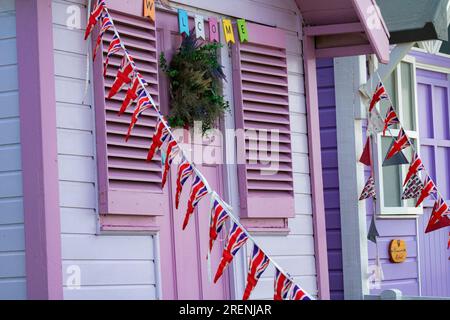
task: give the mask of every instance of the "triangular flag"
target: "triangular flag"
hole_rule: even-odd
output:
[[[123,58],[122,59],[121,65],[117,73],[117,75],[114,81],[108,94],[108,99],[110,99],[114,96],[126,85],[131,83],[134,77],[135,65],[133,61],[128,59],[126,55],[125,54]]]
[[[195,174],[191,190],[187,208],[182,228],[184,231],[189,222],[190,216],[193,214],[194,210],[201,199],[207,195],[209,191],[207,186],[205,182],[200,176],[195,173]]]
[[[248,239],[248,235],[242,227],[233,222],[233,226],[230,230],[225,247],[223,251],[222,257],[214,279],[214,283],[216,283],[222,275],[225,269],[233,259],[235,255],[240,249],[240,248],[244,246]]]
[[[379,233],[376,226],[375,220],[375,216],[372,216],[371,224],[370,225],[368,234],[367,238],[368,240],[374,242],[372,243],[377,243],[377,237],[379,237]]]
[[[210,238],[209,245],[209,251],[211,252],[214,243],[228,218],[228,213],[222,205],[216,200],[214,200],[212,204],[211,213],[210,230],[209,234]]]
[[[119,116],[123,114],[129,106],[133,105],[132,104],[139,96],[138,90],[141,85],[141,83],[145,85],[146,85],[146,82],[142,76],[137,72],[135,72],[133,82],[131,86],[127,91],[126,95],[124,99],[121,107],[118,113]]]
[[[449,213],[449,208],[445,201],[440,197],[439,198],[436,202],[435,202],[430,219],[426,228],[425,233],[427,233],[446,227],[450,226],[450,219],[448,215]]]
[[[312,300],[312,299],[302,288],[295,284],[293,287],[291,295],[291,300]]]
[[[95,8],[90,15],[88,23],[86,28],[84,40],[88,40],[87,39],[93,30],[95,26],[99,20],[106,6],[105,0],[99,0]]]
[[[260,277],[267,268],[270,263],[270,259],[268,257],[258,246],[254,245],[253,249],[253,253],[249,265],[249,271],[247,277],[247,283],[244,291],[243,300],[248,300],[253,290],[256,286]]]
[[[359,160],[359,162],[360,162],[370,167],[372,163],[371,162],[370,142],[370,139],[371,138],[367,137],[363,152]]]
[[[385,133],[388,128],[393,125],[400,123],[400,122],[394,109],[393,106],[389,106],[391,107],[388,109],[386,114],[384,123],[383,136],[385,136]]]
[[[367,131],[368,135],[372,135],[374,136],[383,131],[384,125],[384,121],[380,114],[376,108],[374,108],[369,114],[368,124]],[[377,142],[376,138],[374,141]]]
[[[359,200],[363,200],[373,197],[371,198],[376,199],[376,195],[375,186],[374,180],[372,176],[370,176],[366,183],[359,199]]]
[[[293,283],[290,279],[277,268],[275,268],[276,271],[274,285],[274,300],[288,300],[289,294],[288,296],[291,287]]]
[[[408,182],[403,192],[402,196],[402,200],[417,198],[419,197],[423,188],[423,184],[418,175],[414,175]]]
[[[122,50],[122,46],[120,38],[115,34],[114,35],[109,45],[109,46],[104,64],[104,70],[103,75],[105,78],[109,64],[109,59],[116,53],[117,53]]]
[[[152,106],[149,101],[148,96],[144,88],[139,91],[137,106],[132,116],[131,121],[124,141],[128,141],[131,135],[131,133],[136,124],[138,120],[140,115],[145,111],[151,108]]]
[[[179,152],[180,150],[176,140],[175,140],[171,135],[169,140],[168,140],[166,149],[164,159],[162,162],[163,168],[164,168],[162,178],[162,187],[163,189],[166,183],[169,170],[173,161]]]
[[[416,207],[418,207],[428,196],[437,192],[436,186],[435,185],[432,179],[427,174],[426,177],[423,183],[423,188],[422,188],[420,196],[416,204]]]
[[[169,136],[169,132],[167,127],[166,126],[165,120],[162,116],[162,118],[159,118],[156,127],[155,133],[153,134],[152,141],[147,157],[147,161],[151,162],[155,154],[161,147],[163,143],[167,138]]]
[[[175,208],[178,209],[179,205],[180,196],[181,196],[182,189],[185,183],[192,174],[193,172],[193,168],[189,161],[183,156],[182,155],[182,159],[178,167],[177,174],[176,190],[175,203]]]
[[[396,139],[393,143],[388,151],[386,158],[386,159],[390,159],[402,150],[410,146],[412,144],[411,143],[403,128],[401,128],[397,138]]]
[[[420,157],[414,152],[405,180],[403,184],[403,186],[407,184],[410,179],[420,171],[424,170],[425,168]]]
[[[389,159],[387,159],[387,155],[382,165],[383,167],[397,165],[409,164],[409,162],[406,157],[402,151],[399,151],[399,152]],[[390,146],[389,149],[390,150],[392,149],[395,142],[393,141]]]
[[[389,97],[382,83],[380,82],[377,86],[371,100],[369,108],[369,111],[370,113],[378,102],[384,99],[389,99]]]
[[[102,22],[101,29],[98,35],[97,39],[93,52],[93,60],[95,61],[97,54],[98,49],[103,39],[104,34],[111,28],[113,27],[113,25],[111,19],[107,13],[104,13],[103,17],[102,18]]]

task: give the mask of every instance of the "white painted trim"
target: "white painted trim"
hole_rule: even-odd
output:
[[[450,74],[450,68],[446,68],[432,65],[420,63],[416,63],[416,68],[425,70],[437,72],[441,73],[445,73]],[[450,56],[449,57],[450,59]]]
[[[374,149],[374,167],[375,181],[378,200],[376,203],[376,213],[380,216],[393,216],[402,218],[421,215],[423,214],[423,205],[417,208],[413,207],[406,207],[407,200],[401,200],[401,202],[404,207],[384,207],[384,181],[382,171],[382,164],[385,156],[382,152],[382,134],[380,133],[376,136],[377,143]],[[393,104],[401,123],[403,123],[403,95],[401,94],[402,86],[401,67],[401,62],[403,62],[411,64],[411,83],[414,125],[415,129],[414,131],[406,130],[408,136],[416,141],[416,149],[420,154],[420,140],[418,114],[416,67],[416,62],[414,57],[410,56],[406,56],[400,60],[397,66],[394,70],[396,74],[395,81],[396,101],[392,101]],[[408,166],[404,165],[399,166],[400,172],[400,179],[402,183],[407,175]],[[398,135],[399,131],[398,129],[391,129],[392,136],[389,132],[385,132],[387,137]],[[401,187],[400,194],[402,193],[404,187]]]
[[[153,235],[154,255],[155,276],[156,288],[156,299],[158,300],[163,300],[162,287],[161,265],[160,250],[160,241],[159,232],[154,235]]]
[[[334,59],[335,74],[340,76],[335,77],[336,109],[336,120],[340,198],[342,249],[342,254],[344,281],[344,291],[345,299],[363,299],[365,295],[369,294],[368,277],[368,255],[366,209],[365,201],[358,201],[359,194],[365,183],[364,166],[357,161],[363,149],[363,137],[362,120],[358,120],[358,110],[365,108],[362,98],[358,98],[357,92],[362,84],[366,83],[366,59],[364,55],[358,57],[338,58]]]

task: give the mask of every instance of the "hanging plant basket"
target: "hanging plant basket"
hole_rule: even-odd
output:
[[[195,33],[191,33],[191,35],[184,38],[180,47],[169,64],[163,52],[160,57],[160,67],[167,75],[169,79],[170,103],[170,113],[168,118],[169,124],[173,127],[193,127],[195,121],[201,121],[203,134],[214,127],[218,119],[220,119],[229,108],[229,104],[222,95],[222,81],[226,79],[223,69],[218,60],[218,49],[222,46],[217,43],[203,43],[196,39]]]

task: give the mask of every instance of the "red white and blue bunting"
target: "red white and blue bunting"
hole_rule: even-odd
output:
[[[376,111],[376,106],[380,101],[385,100],[390,102],[390,106],[387,111],[384,121],[383,137],[387,129],[393,138],[391,128],[394,124],[399,126],[399,133],[391,145],[387,153],[385,161],[392,159],[400,155],[404,157],[402,150],[408,148],[412,148],[412,157],[411,162],[406,161],[409,165],[408,173],[403,184],[404,190],[402,195],[402,199],[408,199],[417,198],[416,207],[422,204],[425,199],[429,197],[433,197],[435,202],[430,219],[426,228],[425,233],[431,232],[446,227],[450,226],[450,215],[449,208],[430,175],[428,173],[421,159],[398,118],[391,99],[380,79],[380,82],[376,88],[369,105],[369,124],[371,121],[370,117],[373,111]],[[372,189],[368,187],[368,184],[373,184],[373,170],[370,155],[370,142],[371,140],[369,136],[360,161],[367,165],[371,166],[372,174],[364,189],[360,200],[366,199],[370,197],[376,197],[373,195],[367,196]],[[370,130],[367,132],[372,135],[380,131]],[[423,179],[418,178],[420,173]],[[396,164],[403,164],[401,161]]]
[[[143,112],[153,112],[157,114],[158,120],[147,158],[150,162],[158,151],[163,150],[162,159],[163,177],[162,186],[167,178],[167,174],[174,159],[179,156],[180,161],[177,172],[175,204],[178,209],[182,188],[190,177],[192,182],[188,204],[182,229],[187,226],[197,204],[207,196],[211,198],[210,237],[208,248],[208,264],[211,261],[209,254],[219,233],[224,229],[225,223],[228,219],[230,223],[226,244],[213,282],[217,282],[236,254],[250,239],[253,243],[253,254],[250,258],[247,286],[243,298],[247,300],[257,284],[259,278],[271,263],[275,268],[275,298],[280,297],[285,300],[313,300],[312,296],[305,292],[299,285],[295,284],[293,278],[278,265],[258,244],[233,213],[232,209],[210,186],[195,164],[189,161],[184,151],[177,142],[168,123],[154,102],[146,87],[147,83],[137,69],[132,57],[121,40],[120,35],[108,10],[105,0],[97,0],[95,7],[90,16],[84,39],[89,37],[97,23],[102,19],[103,27],[97,39],[97,43],[101,43],[103,35],[107,29],[115,32],[108,48],[104,65],[104,74],[106,75],[109,59],[115,54],[122,54],[122,62],[107,98],[113,97],[124,88],[128,88],[127,92],[118,115],[122,114],[136,102],[136,107],[128,131],[125,135],[125,140],[129,138],[133,129]],[[241,41],[245,41],[245,21],[241,20],[239,33]],[[209,18],[211,31],[217,33],[218,23],[214,18]],[[181,11],[180,24],[185,23],[185,15]],[[218,34],[209,41],[219,41]],[[183,32],[190,32],[184,27]],[[228,33],[226,37],[233,36]],[[97,44],[95,50],[99,50]],[[228,43],[231,38],[227,38]]]

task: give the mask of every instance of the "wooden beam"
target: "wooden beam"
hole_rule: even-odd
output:
[[[316,49],[315,54],[317,58],[331,58],[362,55],[368,54],[372,54],[374,49],[369,45],[358,45],[356,46],[335,47]]]
[[[332,35],[350,33],[364,32],[364,28],[360,22],[355,23],[337,24],[317,26],[310,26],[304,27],[304,32],[306,36],[313,36]]]

